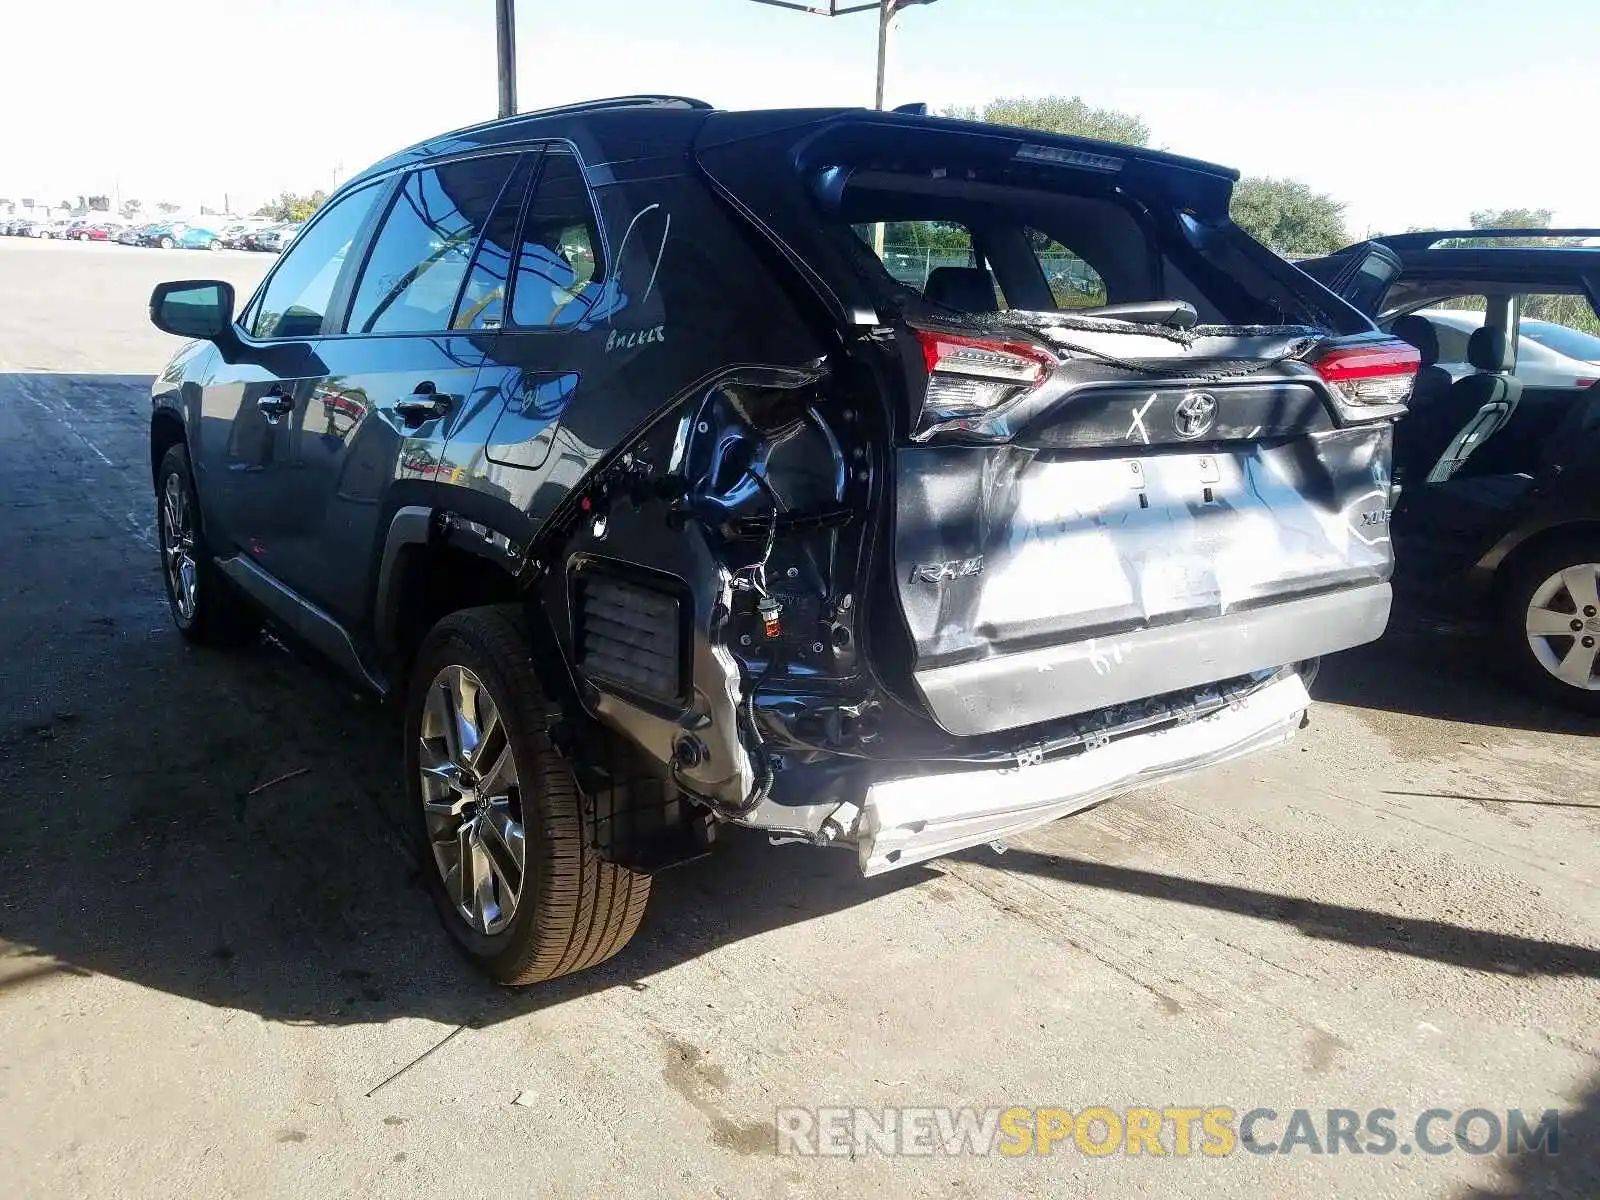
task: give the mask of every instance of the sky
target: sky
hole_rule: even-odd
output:
[[[903,10],[893,38],[886,103],[974,104],[999,95],[1065,94],[1143,115],[1156,146],[1261,174],[1297,178],[1345,203],[1351,233],[1463,225],[1474,208],[1554,208],[1559,224],[1600,226],[1600,94],[1600,0],[1392,0],[1388,3],[1242,0],[1187,4],[1166,0],[939,0]],[[284,190],[325,189],[398,147],[495,115],[494,0],[75,0],[69,5],[0,0],[6,14],[0,50],[0,197],[69,197],[103,191],[118,197],[240,209]],[[743,0],[517,0],[521,109],[621,93],[664,92],[696,96],[724,108],[871,103],[877,41],[872,14],[827,19]]]

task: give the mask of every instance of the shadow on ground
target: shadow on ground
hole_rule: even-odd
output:
[[[730,831],[714,856],[658,875],[646,925],[624,956],[588,973],[539,988],[513,993],[485,983],[452,952],[421,883],[399,798],[395,715],[270,645],[233,657],[193,649],[169,635],[148,640],[155,673],[171,683],[131,721],[83,709],[65,709],[0,730],[0,756],[20,762],[27,792],[45,799],[24,815],[14,806],[0,817],[0,934],[13,945],[0,961],[0,994],[41,984],[59,973],[101,973],[274,1020],[338,1025],[416,1015],[453,1025],[490,1023],[618,984],[631,984],[732,941],[872,900],[925,878],[921,869],[863,881],[852,853],[774,849],[748,831]]]
[[[1589,735],[1600,733],[1600,720],[1545,703],[1520,689],[1499,670],[1497,651],[1487,630],[1473,626],[1433,624],[1417,613],[1397,608],[1387,633],[1380,641],[1325,659],[1313,692],[1317,700],[1469,724],[1556,733]]]
[[[611,986],[633,984],[724,944],[856,905],[927,878],[920,868],[862,881],[848,852],[773,849],[755,835],[734,836],[711,858],[660,875],[647,924],[629,950],[596,971],[516,994],[488,986],[451,953],[421,886],[400,810],[393,716],[269,644],[237,656],[191,649],[167,631],[150,631],[123,648],[117,671],[130,693],[120,705],[64,707],[0,730],[0,753],[17,764],[26,803],[0,813],[0,931],[14,946],[0,962],[0,993],[35,986],[60,972],[108,974],[212,1004],[245,1009],[272,1020],[335,1024],[420,1016],[454,1025],[491,1023]],[[1512,974],[1575,974],[1600,979],[1600,954],[1593,950],[1015,849],[1003,869],[1291,924],[1310,937]]]
[[[1460,1200],[1501,1200],[1549,1197],[1553,1200],[1589,1200],[1600,1195],[1600,1076],[1591,1080],[1583,1096],[1558,1116],[1558,1143],[1553,1154],[1535,1150],[1504,1159],[1501,1168],[1502,1179],[1495,1187],[1475,1190],[1463,1196]],[[1539,1113],[1528,1113],[1529,1120],[1537,1122]]]
[[[489,1023],[615,985],[631,985],[725,944],[872,901],[928,877],[920,868],[862,881],[850,853],[770,848],[758,836],[734,836],[715,856],[659,877],[649,918],[632,947],[597,971],[519,994],[486,985],[449,952],[409,850],[393,716],[269,644],[235,656],[197,650],[182,642],[169,625],[148,533],[151,506],[143,377],[0,376],[0,717],[0,754],[11,796],[0,815],[0,996],[42,986],[61,974],[103,973],[210,1004],[245,1009],[272,1020],[336,1024],[421,1016],[452,1025]],[[1018,851],[1004,865],[1116,890],[1292,923],[1307,935],[1490,971],[1600,976],[1592,950]],[[1394,641],[1328,663],[1318,691],[1334,699],[1466,719],[1590,731],[1592,725],[1532,707],[1494,681],[1463,676],[1458,651],[1442,639],[1396,653]],[[1457,680],[1439,686],[1445,663]]]

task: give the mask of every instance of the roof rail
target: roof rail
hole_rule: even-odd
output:
[[[1378,236],[1372,239],[1395,248],[1408,249],[1430,248],[1439,242],[1456,239],[1565,238],[1600,238],[1600,228],[1496,228],[1457,230],[1420,231]]]
[[[710,110],[714,106],[704,101],[686,97],[662,94],[640,94],[606,98],[520,112],[505,120],[513,120],[521,118],[577,114],[635,107],[675,107],[699,110]]]

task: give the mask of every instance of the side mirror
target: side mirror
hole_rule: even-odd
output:
[[[150,303],[150,317],[153,324],[163,331],[182,337],[212,340],[226,339],[232,332],[235,296],[232,285],[225,281],[204,280],[167,282],[156,285],[152,293]]]

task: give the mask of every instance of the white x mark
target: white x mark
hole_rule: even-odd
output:
[[[1131,439],[1137,429],[1144,443],[1148,445],[1150,441],[1143,419],[1146,414],[1157,398],[1157,394],[1153,392],[1143,406],[1132,411],[1132,420],[1128,429],[1125,434],[1125,438]]]

